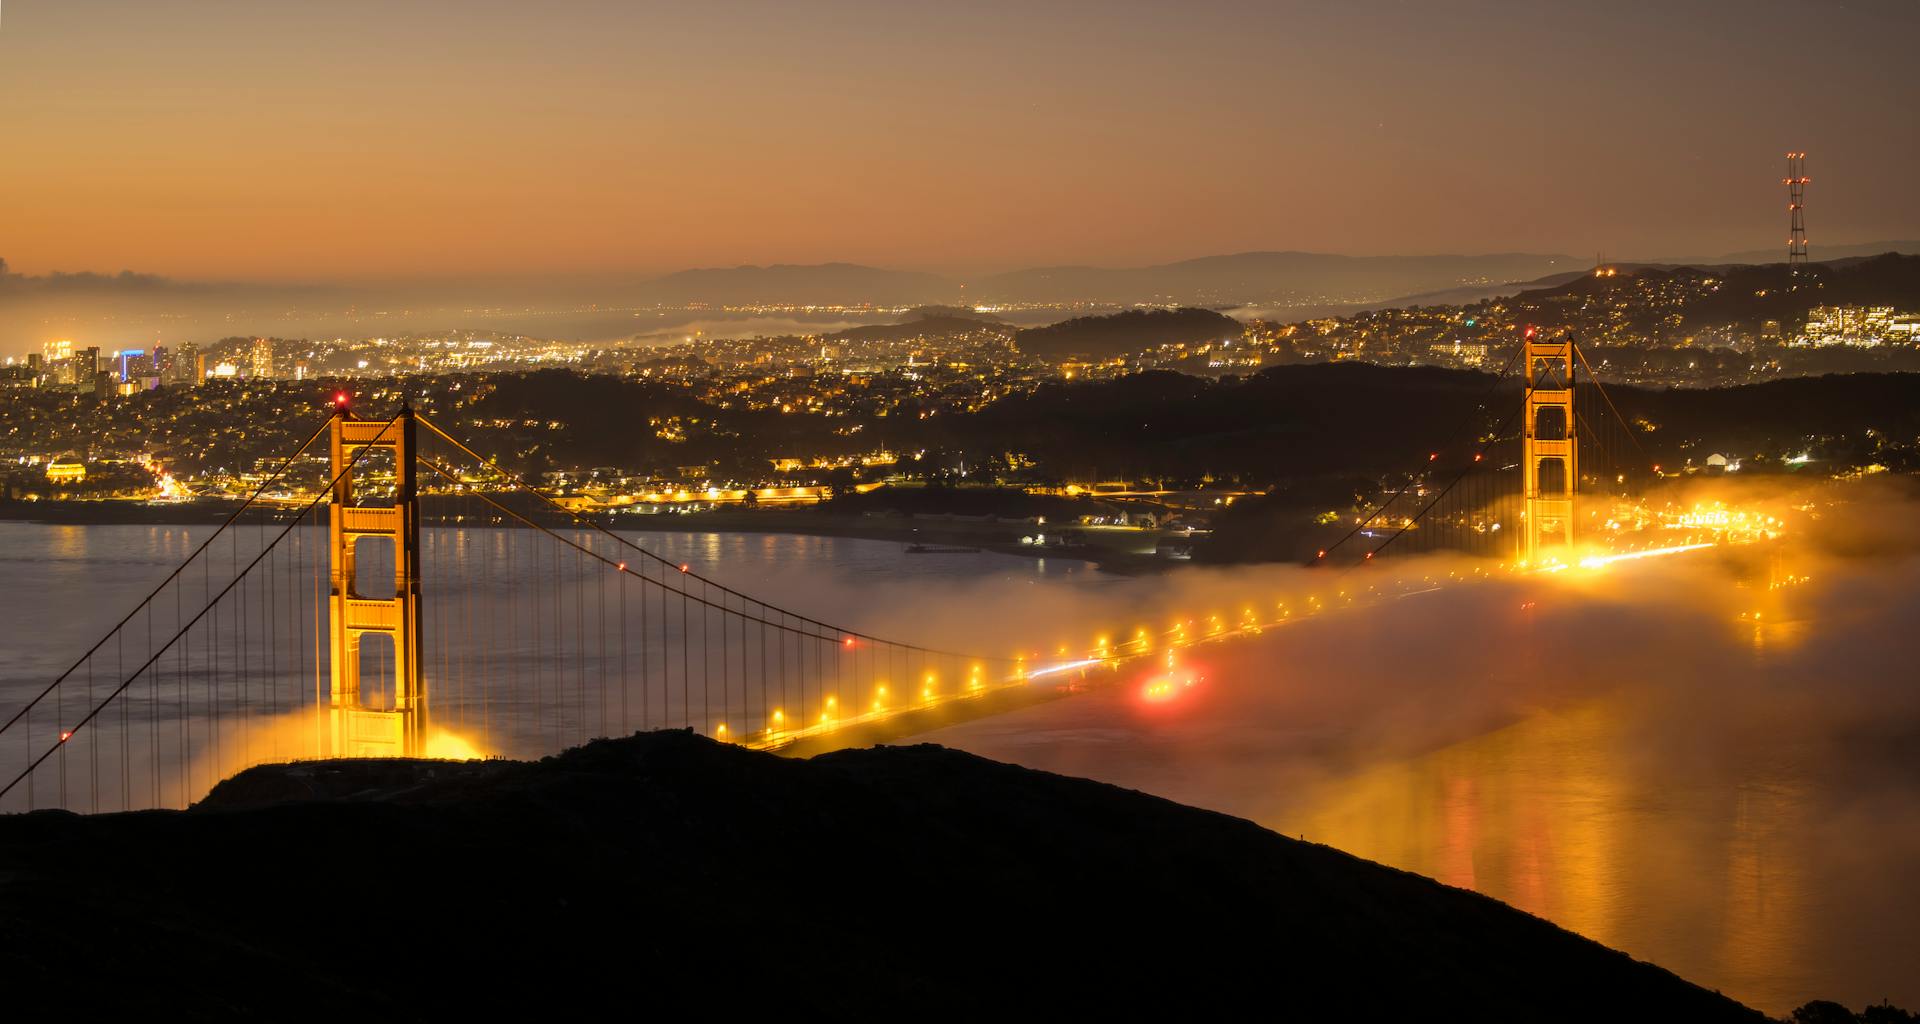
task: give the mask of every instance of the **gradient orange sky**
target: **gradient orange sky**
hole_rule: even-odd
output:
[[[17,271],[133,269],[187,278],[304,280],[661,270],[703,265],[840,260],[963,273],[1054,262],[1141,263],[1247,249],[1305,249],[1362,254],[1523,250],[1652,258],[1778,246],[1785,238],[1781,153],[1809,150],[1809,235],[1818,244],[1920,236],[1920,148],[1911,50],[1920,40],[1920,5],[1738,2],[1490,3],[661,3],[499,0],[11,0],[0,26],[0,251]]]

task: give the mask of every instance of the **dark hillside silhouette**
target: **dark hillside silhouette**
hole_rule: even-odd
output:
[[[1091,782],[1042,773],[932,746],[845,751],[799,762],[677,733],[595,743],[536,763],[322,762],[255,769],[223,784],[196,810],[82,817],[49,812],[0,818],[0,877],[7,890],[0,970],[33,983],[9,991],[10,1007],[75,998],[89,1016],[128,1015],[162,992],[179,1018],[496,1018],[598,1007],[793,1016],[977,1018],[1070,1011],[1072,1018],[1215,1017],[1259,1005],[1277,1017],[1515,1021],[1762,1021],[1737,1003],[1482,896],[1271,833],[1246,821]]]

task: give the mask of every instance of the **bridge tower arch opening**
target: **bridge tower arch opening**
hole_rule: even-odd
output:
[[[410,757],[422,754],[428,702],[422,665],[420,598],[419,501],[416,462],[416,417],[408,407],[391,420],[357,420],[343,407],[336,412],[330,427],[331,491],[328,516],[331,559],[329,606],[330,646],[330,692],[328,728],[332,757]],[[373,538],[391,545],[392,589],[381,588],[381,596],[366,596],[358,589],[360,542]],[[391,689],[376,696],[362,689],[362,641],[376,635],[387,641],[374,645],[392,651]],[[356,481],[356,458],[364,448],[391,452],[391,505],[363,501],[368,494],[378,501],[387,481]]]
[[[1524,564],[1535,565],[1556,560],[1571,561],[1573,547],[1575,483],[1578,477],[1573,380],[1575,353],[1571,333],[1551,340],[1541,338],[1533,328],[1528,328],[1523,339],[1526,373],[1524,397],[1523,454],[1524,521],[1519,558]]]

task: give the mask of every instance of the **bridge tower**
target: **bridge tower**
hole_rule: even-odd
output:
[[[342,395],[330,428],[331,491],[329,521],[331,560],[330,586],[331,696],[329,711],[332,757],[416,757],[422,752],[427,707],[421,653],[419,510],[415,457],[416,447],[415,413],[407,406],[392,420],[354,420]],[[364,448],[387,449],[393,453],[394,492],[391,506],[364,505],[357,501],[353,467],[356,454]],[[391,640],[394,684],[389,701],[371,707],[361,684],[361,642],[368,634],[383,635]],[[367,597],[357,590],[358,543],[369,538],[389,539],[393,554],[392,597]]]
[[[1523,338],[1526,373],[1523,415],[1524,528],[1519,557],[1525,564],[1536,565],[1551,559],[1571,560],[1574,523],[1574,496],[1577,467],[1573,385],[1574,345],[1570,332],[1555,340],[1541,339],[1533,327],[1526,328]]]

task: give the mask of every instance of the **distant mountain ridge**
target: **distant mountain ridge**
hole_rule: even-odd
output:
[[[631,299],[647,303],[892,305],[942,303],[1238,305],[1271,301],[1349,303],[1448,289],[1533,281],[1552,274],[1585,269],[1591,262],[1565,255],[1512,253],[1415,256],[1353,256],[1293,251],[1226,254],[1142,267],[1055,266],[1023,269],[969,279],[843,263],[688,269],[637,283]]]
[[[1458,305],[1564,283],[1593,266],[1591,258],[1529,253],[1408,256],[1353,256],[1293,251],[1217,255],[1142,267],[1054,266],[964,277],[843,262],[696,268],[650,277],[621,274],[401,281],[279,282],[176,279],[132,271],[22,274],[0,261],[0,355],[16,355],[37,347],[55,331],[109,348],[130,341],[172,344],[246,333],[301,337],[451,329],[502,324],[501,316],[516,311],[543,317],[558,311],[634,307],[870,306],[893,308],[941,305],[963,310],[982,306],[1199,307],[1234,310],[1241,316],[1290,321],[1407,305]],[[1780,264],[1782,250],[1758,250],[1703,259],[1617,261],[1620,266],[1724,268],[1743,263]],[[1896,252],[1920,255],[1920,240],[1814,247],[1815,265]],[[527,322],[525,329],[567,331]]]
[[[639,283],[634,300],[673,305],[697,303],[721,305],[780,304],[784,305],[933,304],[955,299],[960,291],[958,283],[931,273],[885,269],[841,262],[811,265],[776,264],[768,266],[744,265],[731,268],[705,268],[680,271]]]
[[[1021,270],[986,277],[971,289],[984,301],[1023,302],[1081,301],[1119,303],[1152,302],[1197,305],[1232,305],[1282,301],[1343,303],[1358,302],[1469,285],[1528,281],[1591,264],[1566,255],[1509,253],[1479,255],[1353,256],[1293,251],[1227,254],[1135,268],[1067,266]]]
[[[1909,255],[1920,255],[1920,240],[1893,240],[1831,246],[1809,246],[1810,262],[1823,262],[1840,259],[1876,256],[1891,252]],[[1786,259],[1785,246],[1742,251],[1710,258],[1645,260],[1636,262],[1677,265],[1731,265],[1785,263]]]
[[[1574,280],[1592,267],[1593,259],[1555,254],[1504,253],[1409,256],[1354,256],[1296,251],[1272,251],[1218,255],[1140,267],[1053,266],[1022,269],[970,279],[844,263],[694,269],[647,280],[636,286],[635,301],[660,304],[919,305],[1075,304],[1255,307],[1285,320],[1401,305],[1463,304]],[[1717,266],[1780,263],[1782,253],[1764,250],[1699,260],[1623,261],[1622,266]],[[1821,262],[1860,258],[1888,252],[1920,253],[1920,243],[1895,241],[1833,247],[1820,252]]]

